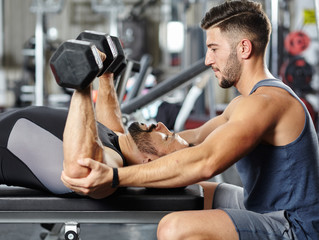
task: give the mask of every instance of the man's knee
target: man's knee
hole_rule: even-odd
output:
[[[159,222],[157,232],[157,237],[159,240],[174,239],[174,240],[185,239],[184,234],[183,220],[179,213],[171,213],[167,215]]]
[[[158,240],[169,240],[173,239],[175,240],[212,239],[229,239],[233,240],[238,239],[238,234],[234,225],[231,219],[225,211],[219,210],[202,210],[198,211],[185,211],[172,213],[164,217],[160,222],[158,226],[157,234]]]

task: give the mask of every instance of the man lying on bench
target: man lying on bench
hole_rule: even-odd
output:
[[[84,89],[74,91],[69,110],[55,109],[44,107],[32,107],[4,112],[0,116],[0,129],[1,133],[0,142],[0,183],[44,190],[56,194],[64,194],[72,192],[60,180],[62,169],[70,176],[77,178],[84,177],[89,173],[88,169],[79,165],[77,161],[83,158],[91,158],[104,163],[112,167],[120,167],[148,162],[173,151],[188,147],[188,143],[177,135],[171,132],[161,123],[149,126],[143,124],[133,123],[128,129],[128,133],[124,133],[124,129],[121,120],[121,114],[114,87],[113,73],[105,73],[100,77],[97,102],[94,110],[91,95],[91,86]],[[103,195],[98,194],[90,197],[99,198],[104,197],[114,192],[116,188],[107,186],[107,195],[104,190]]]

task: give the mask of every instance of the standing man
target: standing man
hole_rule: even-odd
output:
[[[209,179],[236,163],[243,184],[243,188],[230,185],[205,182],[201,183],[205,192],[205,210],[172,213],[162,219],[158,227],[158,239],[314,239],[319,239],[319,159],[317,135],[307,109],[293,91],[272,75],[267,68],[264,57],[271,31],[271,23],[258,2],[244,1],[228,1],[208,11],[200,24],[206,32],[207,40],[206,65],[211,66],[221,87],[226,88],[233,86],[242,94],[232,100],[222,115],[212,119],[197,129],[181,132],[181,137],[195,146],[172,153],[147,164],[118,169],[118,175],[113,174],[112,168],[87,158],[79,161],[81,165],[90,168],[90,173],[86,178],[74,179],[62,174],[63,182],[75,191],[89,195],[101,192],[115,182],[122,186],[169,187],[179,187]]]

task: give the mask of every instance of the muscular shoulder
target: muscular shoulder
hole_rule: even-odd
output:
[[[278,115],[280,111],[280,102],[271,94],[262,91],[258,91],[248,96],[240,96],[234,99],[225,110],[224,115],[228,122],[232,122],[241,127],[242,130],[255,132],[261,136],[275,125],[278,120]]]
[[[239,96],[233,99],[225,111],[226,116],[229,118],[240,115],[245,115],[243,116],[254,114],[262,115],[277,114],[282,111],[291,106],[291,102],[295,102],[295,98],[292,97],[289,93],[282,89],[273,87],[260,87],[257,91],[250,95],[246,96]]]
[[[230,108],[229,115],[229,121],[244,121],[246,127],[254,130],[260,132],[264,141],[274,145],[283,145],[295,140],[303,129],[304,121],[304,111],[300,102],[286,91],[282,89],[274,87],[261,87],[254,93],[248,96],[242,96],[235,100],[234,105]]]
[[[254,119],[256,120],[264,115],[270,116],[276,113],[280,109],[277,104],[273,104],[274,102],[271,95],[265,94],[254,94],[247,96],[239,96],[232,100],[228,106],[225,110],[223,114],[227,121],[234,120],[239,120],[241,119],[246,121],[250,121]]]

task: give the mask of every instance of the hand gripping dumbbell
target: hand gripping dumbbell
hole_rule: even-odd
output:
[[[78,89],[84,89],[94,80],[96,76],[99,76],[106,71],[111,72],[118,76],[126,67],[126,61],[123,50],[118,38],[109,36],[109,35],[102,33],[85,31],[78,36],[77,40],[69,40],[61,44],[53,55],[50,60],[50,66],[57,83],[62,87]],[[97,49],[106,54],[106,58],[103,64]]]

